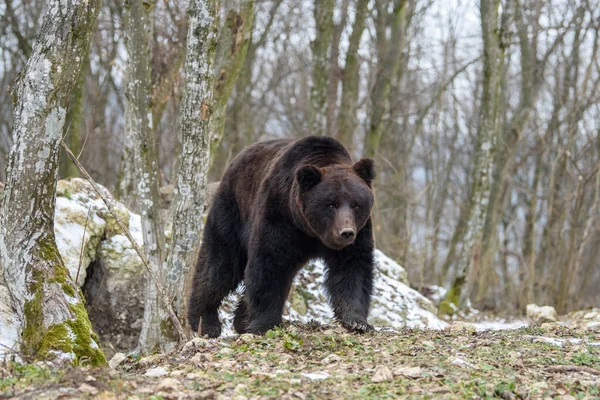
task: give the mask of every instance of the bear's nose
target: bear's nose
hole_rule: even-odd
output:
[[[348,241],[352,240],[354,238],[355,234],[355,230],[351,228],[345,228],[340,231],[340,234],[343,240]]]

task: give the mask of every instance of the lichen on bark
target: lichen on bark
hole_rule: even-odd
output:
[[[165,286],[167,296],[173,300],[173,307],[180,319],[185,313],[184,296],[186,292],[184,285],[185,279],[195,261],[197,254],[203,222],[202,218],[206,195],[207,178],[210,156],[210,131],[211,117],[203,114],[200,105],[207,104],[210,108],[213,103],[213,68],[215,60],[218,21],[217,20],[217,0],[191,0],[189,6],[189,23],[185,67],[186,81],[181,108],[181,121],[182,149],[176,184],[176,194],[173,207],[174,217],[172,238],[168,256]],[[172,327],[165,312],[161,310],[161,327],[163,336],[175,337],[167,332]]]
[[[98,347],[79,292],[70,278],[57,249],[53,229],[53,223],[60,140],[63,132],[68,101],[88,49],[90,36],[94,29],[100,5],[100,0],[51,0],[38,38],[25,68],[15,87],[16,103],[14,113],[13,147],[8,161],[7,180],[0,213],[0,254],[4,275],[21,328],[21,350],[37,359],[50,358],[60,362],[88,359],[91,364],[105,364],[105,359]]]

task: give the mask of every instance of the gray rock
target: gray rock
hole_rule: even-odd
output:
[[[111,359],[109,362],[109,367],[113,369],[117,368],[121,363],[127,359],[127,356],[123,353],[116,353]]]
[[[532,324],[540,326],[544,323],[557,321],[557,313],[554,307],[548,306],[543,306],[541,307],[535,304],[529,304],[526,308],[526,314],[528,319]]]

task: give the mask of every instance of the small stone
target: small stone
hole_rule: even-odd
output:
[[[189,380],[198,380],[202,378],[202,374],[198,373],[190,373],[186,375],[186,379]]]
[[[156,390],[160,392],[160,391],[167,392],[172,392],[176,391],[179,385],[179,381],[173,378],[164,378],[164,379],[160,381],[156,387]]]
[[[599,314],[596,312],[588,312],[590,313],[586,313],[583,318],[586,319],[595,319]]]
[[[190,359],[190,363],[193,365],[198,365],[205,361],[205,357],[204,356],[202,353],[197,353]]]
[[[327,364],[338,363],[341,361],[341,357],[335,354],[330,354],[321,361],[323,365],[324,364]]]
[[[463,322],[459,321],[454,321],[450,327],[450,331],[452,332],[459,333],[473,333],[477,331],[476,326],[470,323]]]
[[[423,370],[419,367],[402,367],[395,370],[394,371],[394,375],[398,375],[407,377],[415,379],[420,377]]]
[[[251,334],[245,333],[246,334],[242,334],[236,339],[239,341],[244,343],[248,343],[252,342],[255,338],[255,336]]]
[[[377,367],[371,379],[374,383],[377,383],[389,381],[393,379],[393,375],[389,368],[386,366],[381,366]]]
[[[113,369],[116,369],[121,363],[127,359],[127,356],[123,353],[116,353],[111,359],[109,362],[109,367]]]
[[[169,372],[163,367],[158,367],[147,370],[144,376],[149,377],[161,377],[167,375],[168,375]]]
[[[432,349],[436,347],[435,343],[431,341],[423,341],[422,343],[423,347],[427,348]]]
[[[184,353],[198,350],[198,349],[206,347],[206,341],[198,337],[196,337],[185,344],[182,350]]]
[[[533,324],[539,326],[546,322],[557,322],[557,313],[554,307],[548,306],[544,306],[540,307],[535,304],[528,304],[526,310],[526,314],[529,321]]]
[[[211,400],[215,398],[215,391],[213,390],[205,390],[197,394],[195,398],[199,400]]]
[[[88,393],[92,395],[96,395],[98,393],[98,389],[86,383],[82,383],[78,388],[79,391],[81,392]]]
[[[95,382],[97,379],[94,377],[90,375],[89,375],[84,379],[86,383],[87,382]]]
[[[151,365],[156,364],[161,361],[164,357],[164,355],[162,354],[155,354],[157,355],[153,355],[142,358],[138,363],[143,367],[147,367]]]
[[[561,326],[557,323],[545,322],[546,323],[542,323],[541,328],[543,331],[550,332],[560,330]]]

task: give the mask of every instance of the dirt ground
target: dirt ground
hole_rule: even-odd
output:
[[[471,325],[458,324],[444,331],[425,330],[381,331],[364,335],[349,334],[338,328],[325,326],[291,325],[269,332],[263,337],[245,335],[217,340],[194,339],[179,351],[136,359],[129,357],[115,369],[86,367],[83,359],[80,367],[57,371],[39,363],[34,365],[4,364],[0,381],[1,398],[37,399],[216,399],[297,399],[470,398],[543,398],[588,399],[600,398],[600,334],[587,331],[567,329],[556,325],[546,325],[542,328],[523,328],[515,330],[476,332]]]

